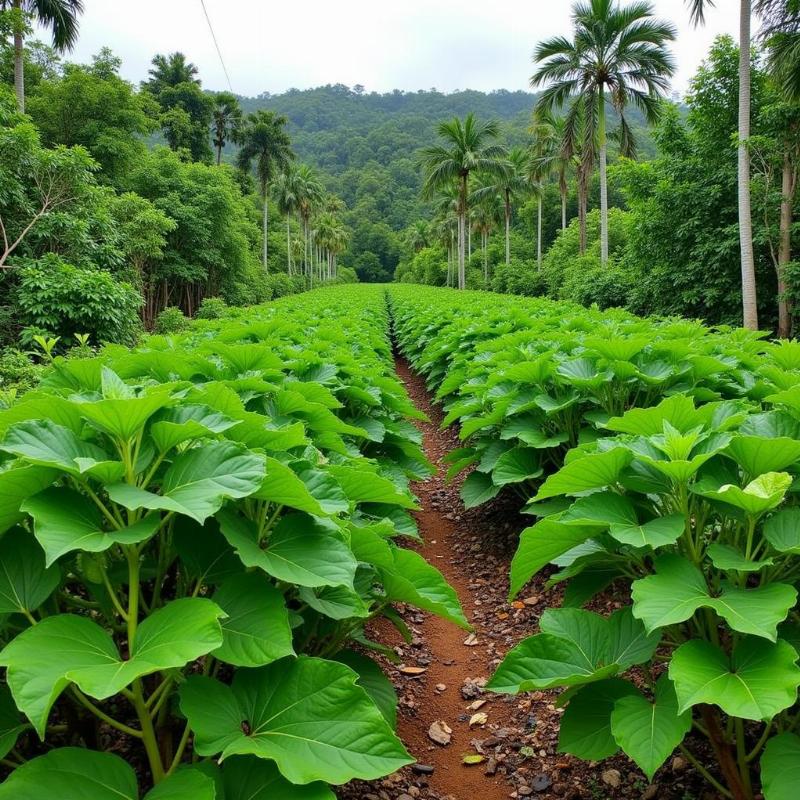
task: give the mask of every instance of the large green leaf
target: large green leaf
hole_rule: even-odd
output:
[[[27,499],[22,505],[22,509],[34,518],[34,534],[45,551],[48,567],[65,554],[76,550],[95,553],[105,551],[117,543],[128,545],[142,542],[154,535],[160,527],[161,519],[158,514],[150,514],[132,525],[119,529],[106,530],[100,510],[87,496],[63,487],[53,487]]]
[[[213,652],[216,658],[236,666],[255,667],[264,665],[294,653],[288,614],[281,592],[271,584],[265,575],[255,572],[229,577],[214,594],[213,600],[228,616],[222,621],[223,645]]]
[[[240,422],[206,405],[200,404],[184,404],[173,408],[165,409],[150,427],[150,434],[160,452],[164,453],[185,442],[198,438],[224,432],[241,423]]]
[[[280,505],[285,505],[310,514],[325,515],[325,510],[303,481],[290,467],[271,457],[267,457],[266,476],[261,486],[253,497]]]
[[[800,441],[785,437],[766,438],[761,436],[753,436],[737,435],[731,440],[726,451],[742,468],[749,476],[754,477],[771,472],[780,472],[800,460]]]
[[[536,573],[556,558],[584,542],[602,530],[606,526],[602,522],[595,525],[565,524],[554,518],[545,518],[528,528],[522,531],[518,548],[512,560],[511,569],[510,595],[512,599]]]
[[[599,761],[612,756],[618,751],[619,747],[611,731],[611,715],[617,700],[624,696],[636,694],[636,688],[628,681],[617,678],[611,678],[589,684],[579,689],[570,700],[561,718],[559,729],[559,751],[572,754],[584,760]]]
[[[294,785],[283,777],[274,763],[254,756],[232,756],[226,760],[222,771],[225,796],[216,800],[335,800],[335,796],[328,786],[319,782],[302,785]]]
[[[707,550],[707,554],[716,568],[725,571],[752,572],[757,571],[767,566],[771,566],[774,562],[772,558],[754,560],[745,558],[744,554],[735,547],[718,543],[712,543]],[[800,535],[797,540],[800,546]]]
[[[138,397],[102,399],[98,401],[79,403],[77,407],[80,414],[101,430],[124,441],[128,441],[141,431],[148,419],[171,402],[168,392],[159,387],[157,391]]]
[[[645,523],[632,525],[612,524],[609,530],[611,536],[619,542],[636,547],[649,547],[653,549],[674,544],[683,533],[687,524],[682,514],[672,514],[664,517],[657,517]]]
[[[642,620],[649,631],[688,620],[701,607],[713,608],[735,630],[776,641],[778,624],[784,620],[796,600],[796,590],[787,584],[773,583],[749,589],[723,584],[720,595],[712,597],[703,574],[694,564],[680,556],[669,553],[656,561],[656,574],[636,581],[632,584],[633,614]]]
[[[101,462],[110,460],[108,454],[98,447],[79,438],[72,430],[45,419],[46,420],[31,420],[19,423],[9,428],[4,439],[0,443],[0,449],[18,456],[29,463],[50,467],[56,467],[73,475],[78,475],[82,471],[79,460],[84,464]]]
[[[783,501],[784,497],[792,482],[791,476],[787,473],[766,473],[753,480],[743,489],[735,485],[728,484],[721,487],[717,490],[704,491],[700,492],[703,496],[735,506],[751,516],[758,516],[777,507]]]
[[[483,504],[497,496],[503,486],[494,483],[491,476],[482,472],[474,471],[467,476],[462,485],[460,491],[460,495],[467,509],[473,508]]]
[[[42,738],[51,706],[69,683],[76,683],[86,694],[102,700],[119,692],[136,678],[158,671],[183,665],[219,647],[223,643],[219,619],[225,613],[209,599],[185,598],[173,601],[152,614],[139,625],[130,656],[127,660],[121,658],[109,634],[90,619],[73,615],[51,616],[17,636],[0,652],[0,665],[7,666],[7,681],[18,707],[26,714]]]
[[[5,534],[0,541],[0,614],[32,612],[45,602],[59,584],[61,576],[58,567],[46,567],[44,554],[34,538],[30,533],[20,528],[15,528]]]
[[[744,637],[730,656],[707,641],[697,640],[686,642],[674,652],[669,668],[669,676],[674,684],[681,713],[695,705],[705,703],[718,705],[726,714],[753,720],[767,720],[795,703],[800,682],[800,669],[796,664],[798,655],[794,648],[782,640],[772,643],[756,637]]]
[[[186,515],[201,523],[219,510],[226,499],[237,499],[251,495],[260,488],[265,476],[265,457],[232,442],[221,441],[217,442],[207,442],[201,447],[192,448],[179,455],[165,473],[161,487],[161,493],[157,494],[126,484],[116,484],[108,487],[108,494],[111,499],[129,509],[145,508],[155,510],[167,510]]]
[[[770,738],[765,748],[760,762],[762,789],[766,800],[796,800],[797,794],[797,788],[800,783],[800,737],[792,733],[784,733]]]
[[[563,514],[560,518],[560,522],[569,522],[575,524],[595,524],[616,525],[624,527],[637,525],[638,519],[634,506],[628,498],[613,491],[600,491],[577,499]]]
[[[465,616],[457,594],[438,570],[430,564],[419,554],[413,551],[399,548],[392,548],[393,568],[381,570],[387,600],[409,603],[453,622],[468,630],[472,628]]]
[[[395,505],[409,509],[416,509],[417,505],[409,495],[399,491],[395,485],[388,479],[368,470],[346,465],[330,465],[329,470],[348,498],[353,504],[364,503],[378,503]]]
[[[656,685],[654,703],[650,702],[637,692],[617,699],[611,715],[611,727],[614,738],[622,749],[642,770],[649,780],[683,740],[692,725],[691,713],[688,709],[679,714],[677,697],[672,683],[666,675],[662,675]]]
[[[396,729],[398,697],[392,682],[388,679],[379,665],[370,657],[351,650],[342,650],[333,659],[350,667],[358,676],[357,682],[368,694],[392,728]]]
[[[0,786],[0,800],[43,800],[48,797],[60,800],[138,800],[139,795],[134,769],[117,755],[80,748],[67,747],[56,749],[29,761],[12,772]],[[213,799],[213,794],[207,796]]]
[[[794,555],[800,555],[800,508],[792,507],[777,512],[766,520],[763,530],[765,538],[777,551]]]
[[[308,516],[301,514],[292,514],[282,518],[270,536],[266,547],[262,548],[258,542],[255,526],[248,520],[226,510],[218,515],[221,531],[246,567],[257,568],[278,579],[293,584],[312,588],[326,586],[346,586],[352,589],[357,563],[351,551],[343,541],[337,531]]]
[[[536,478],[543,474],[543,470],[540,464],[540,458],[537,450],[529,447],[517,447],[502,454],[498,459],[492,472],[492,480],[494,484],[501,486],[514,483],[518,483]]]
[[[22,719],[8,687],[4,684],[0,684],[0,758],[4,758],[14,747],[20,734],[29,728],[28,724]]]
[[[0,535],[6,531],[24,517],[24,513],[20,511],[21,503],[27,498],[41,491],[53,483],[58,475],[57,470],[39,466],[22,466],[11,469],[0,471]]]
[[[79,748],[67,747],[53,750],[26,763],[15,770],[0,786],[0,797],[4,800],[42,800],[51,798],[61,800],[139,800],[134,769],[116,754]],[[216,800],[214,781],[198,770],[182,769],[169,776],[144,796],[143,800]]]
[[[357,674],[342,664],[313,657],[278,661],[256,670],[237,670],[230,687],[203,676],[191,676],[180,689],[181,707],[195,733],[194,748],[201,755],[221,754],[220,758],[250,754],[275,761],[281,773],[291,782],[304,784],[319,780],[340,785],[354,778],[374,779],[394,771],[412,761],[381,714],[363,689],[356,685]]]
[[[574,495],[588,490],[610,486],[616,483],[622,471],[630,462],[633,456],[627,448],[615,447],[607,451],[583,455],[568,462],[557,472],[547,478],[536,496],[536,501],[565,494]]]

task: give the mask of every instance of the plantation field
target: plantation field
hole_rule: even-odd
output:
[[[0,608],[2,619],[0,714],[1,799],[316,800],[384,794],[392,798],[571,796],[637,797],[654,785],[662,796],[793,797],[799,759],[797,590],[800,546],[800,344],[679,319],[654,320],[546,300],[417,286],[331,286],[193,324],[184,334],[149,337],[134,350],[111,344],[91,358],[57,358],[38,387],[0,413]]]

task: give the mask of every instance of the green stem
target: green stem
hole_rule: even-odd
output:
[[[178,746],[175,755],[167,773],[170,776],[179,765],[188,744],[191,729],[188,721],[186,724]]]
[[[87,698],[74,684],[71,688],[73,697],[84,707],[101,720],[117,730],[130,736],[141,739],[143,733],[113,718],[104,712]]]
[[[161,757],[154,725],[144,699],[141,682],[138,678],[133,685],[134,706],[142,728],[142,737],[151,770],[154,783],[158,784],[164,779],[165,773]]]
[[[750,775],[750,768],[747,758],[743,719],[737,717],[735,720],[737,762],[743,786],[746,792],[748,797],[752,797],[752,787]]]
[[[681,752],[692,765],[703,777],[710,784],[724,797],[732,800],[733,794],[711,775],[708,771],[690,752],[682,743],[679,747]]]

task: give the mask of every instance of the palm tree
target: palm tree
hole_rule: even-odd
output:
[[[751,169],[749,143],[751,124],[751,74],[750,70],[751,26],[752,9],[750,0],[740,0],[739,75],[739,99],[737,182],[743,311],[743,326],[757,331],[758,325],[757,296],[756,290],[750,189]],[[703,24],[706,8],[715,6],[713,0],[687,0],[692,22],[696,25]]]
[[[573,144],[568,134],[566,117],[561,116],[557,117],[549,112],[542,112],[534,115],[530,131],[533,135],[534,143],[531,156],[537,163],[537,170],[546,176],[557,175],[561,202],[561,226],[563,231],[567,226],[567,202],[569,189],[567,175],[568,170],[577,166]]]
[[[241,148],[237,157],[237,163],[242,172],[249,172],[255,161],[255,171],[260,185],[263,207],[263,267],[268,272],[268,205],[270,184],[278,170],[282,169],[294,158],[289,137],[285,130],[286,117],[277,115],[271,111],[260,110],[249,115],[240,135]]]
[[[324,194],[324,189],[311,168],[302,163],[297,170],[296,181],[297,207],[303,232],[304,250],[303,263],[304,271],[309,282],[313,284],[313,249],[311,243],[311,237],[310,222],[312,214],[322,201]]]
[[[212,116],[213,142],[217,152],[216,164],[220,164],[222,150],[229,140],[236,141],[242,122],[242,114],[238,99],[235,95],[229,92],[219,92],[214,95]]]
[[[274,191],[279,210],[286,218],[287,256],[287,274],[293,274],[291,229],[291,216],[299,212],[299,196],[301,188],[298,170],[294,164],[289,163],[278,176],[275,182]]]
[[[468,187],[470,174],[477,172],[498,176],[508,168],[505,148],[495,142],[500,132],[499,124],[494,120],[479,124],[471,112],[463,121],[458,118],[440,124],[437,131],[443,143],[425,149],[421,152],[420,161],[426,173],[423,189],[423,196],[430,199],[442,188],[455,185],[458,190],[458,287],[463,290],[466,286],[466,247],[468,200]]]
[[[83,0],[0,0],[0,10],[12,9],[15,13],[13,24],[14,50],[14,83],[19,113],[25,113],[24,64],[24,38],[26,17],[31,17],[41,26],[51,28],[53,45],[56,50],[63,52],[71,50],[76,43],[79,29],[78,18],[84,9]]]
[[[604,265],[608,262],[608,204],[606,107],[608,100],[621,115],[629,104],[637,106],[652,124],[659,116],[659,99],[669,86],[669,79],[674,73],[674,61],[665,48],[675,37],[675,29],[671,24],[654,20],[652,4],[638,1],[622,8],[615,0],[587,0],[573,4],[574,35],[572,40],[557,36],[537,46],[534,58],[540,65],[530,82],[534,88],[548,83],[537,104],[537,111],[551,111],[578,97],[592,115],[597,114],[597,134],[600,168],[601,203],[601,258]]]
[[[183,83],[193,83],[200,84],[197,67],[191,62],[187,61],[186,57],[183,53],[176,51],[166,56],[162,54],[155,55],[151,62],[153,66],[148,72],[149,80],[143,83],[142,87],[157,96],[166,88],[178,86]]]
[[[417,220],[406,230],[406,242],[409,248],[415,253],[429,246],[431,237],[431,232],[429,224],[424,220]]]
[[[508,221],[508,207],[504,196],[497,192],[496,187],[491,184],[484,184],[476,189],[470,197],[471,206],[470,219],[472,225],[480,235],[484,277],[484,283],[488,284],[489,273],[488,266],[488,242],[491,234],[504,218]],[[506,252],[508,257],[508,238]],[[506,236],[508,236],[508,227],[506,227]]]
[[[768,54],[770,71],[789,101],[800,101],[800,4],[795,0],[755,0],[755,10],[761,15],[762,21],[759,39],[768,46]]]

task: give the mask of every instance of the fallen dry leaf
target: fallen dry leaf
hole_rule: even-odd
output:
[[[418,676],[423,674],[427,671],[427,667],[404,666],[399,668],[399,671],[403,674],[413,676]]]
[[[475,701],[468,706],[469,710],[475,711],[479,710],[482,706],[486,704],[487,700],[481,699]]]
[[[451,740],[452,729],[443,721],[439,720],[432,723],[429,728],[428,733],[429,738],[436,743],[445,746],[449,744]]]
[[[472,715],[469,721],[469,726],[470,728],[476,725],[484,725],[488,720],[488,714],[484,712],[480,712]]]
[[[485,761],[485,757],[481,755],[477,754],[465,754],[462,758],[463,763],[466,765],[476,765],[481,763]]]
[[[475,633],[470,633],[468,637],[464,640],[463,645],[470,647],[477,646],[479,642],[477,637]]]

